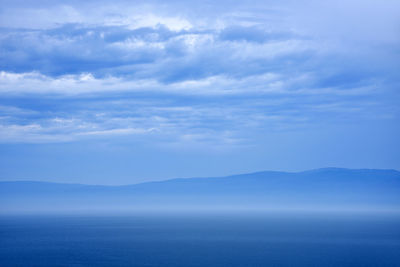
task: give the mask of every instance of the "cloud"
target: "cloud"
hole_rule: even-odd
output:
[[[335,10],[336,3],[329,1],[322,6],[314,1],[306,1],[305,5],[294,4],[290,1],[284,1],[278,4],[271,1],[254,1],[250,4],[229,5],[230,1],[210,5],[196,4],[189,9],[180,1],[175,1],[166,6],[158,1],[143,2],[139,1],[133,5],[123,1],[117,6],[89,1],[83,4],[73,1],[57,4],[39,1],[38,6],[7,4],[1,9],[4,14],[14,14],[28,12],[26,16],[17,16],[20,23],[3,21],[0,33],[0,70],[9,73],[37,73],[51,79],[89,74],[98,79],[119,79],[140,82],[151,80],[156,86],[187,81],[201,81],[218,77],[235,80],[272,73],[285,79],[312,74],[317,78],[314,87],[343,87],[351,79],[366,84],[368,79],[382,79],[384,73],[390,73],[396,63],[394,40],[386,38],[381,42],[366,42],[360,37],[357,43],[320,28],[329,24],[330,18],[311,25],[305,17],[312,14],[310,6],[326,13],[329,6]],[[24,18],[48,19],[48,26],[35,26]],[[345,26],[334,28],[350,37]],[[197,8],[205,11],[202,16],[191,13]],[[354,4],[349,4],[349,14],[353,14]],[[391,4],[378,9],[387,10]],[[376,52],[376,45],[383,47]],[[392,25],[395,20],[387,19]],[[46,13],[48,17],[39,14]]]
[[[166,82],[204,78],[217,75],[238,76],[254,75],[281,67],[281,57],[295,57],[314,50],[313,44],[303,39],[277,37],[280,33],[275,33],[275,42],[270,42],[267,33],[255,29],[253,33],[247,28],[224,29],[220,32],[214,29],[202,30],[189,30],[173,31],[162,25],[158,25],[153,28],[149,27],[130,29],[125,26],[104,26],[92,27],[76,24],[66,24],[56,28],[41,30],[11,29],[2,29],[0,47],[3,52],[0,56],[1,60],[0,69],[7,72],[19,73],[36,72],[53,77],[84,73],[90,73],[96,77],[104,77],[111,76],[135,79],[151,78],[159,81]],[[256,43],[243,43],[237,42],[241,37],[249,41],[257,40]],[[290,37],[285,32],[280,35]],[[298,57],[301,61],[306,59]]]
[[[265,132],[284,132],[319,127],[329,119],[329,123],[343,123],[374,118],[381,120],[387,120],[393,106],[385,106],[377,100],[375,91],[357,89],[352,94],[350,90],[342,91],[328,88],[324,91],[303,89],[296,93],[289,89],[279,87],[268,92],[248,93],[240,92],[216,95],[212,88],[217,82],[211,81],[204,84],[189,85],[185,81],[180,90],[193,86],[193,93],[180,93],[172,94],[169,88],[165,94],[159,91],[139,91],[134,93],[127,91],[98,92],[94,94],[65,95],[63,91],[54,95],[45,92],[41,95],[32,95],[10,96],[14,105],[0,106],[0,142],[4,143],[13,142],[34,143],[57,142],[67,142],[96,139],[111,140],[130,139],[170,148],[183,146],[192,147],[238,147],[252,144],[253,135]],[[256,82],[273,80],[277,78],[266,76]],[[210,85],[209,93],[197,94],[199,90],[207,89]],[[251,85],[250,81],[243,81],[242,86]],[[93,78],[82,78],[84,84]],[[360,102],[360,97],[368,99]],[[59,83],[65,85],[65,81]]]
[[[331,22],[337,22],[338,18],[330,14],[330,7],[339,12],[332,1],[321,3],[309,1],[300,4],[289,1],[257,1],[238,3],[230,1],[208,3],[192,3],[173,1],[166,4],[160,1],[124,1],[111,5],[104,1],[70,1],[66,2],[40,1],[34,4],[5,1],[1,8],[0,51],[0,142],[65,142],[94,138],[135,138],[165,145],[200,144],[231,146],[249,144],[255,137],[267,132],[291,131],[311,127],[321,127],[326,121],[343,122],[396,117],[399,79],[395,70],[399,60],[397,48],[398,38],[393,37],[394,15],[375,25],[365,22],[365,15],[360,15],[366,25],[359,25],[352,16],[358,9],[351,2],[339,27],[332,27]],[[371,41],[371,34],[366,31],[367,27],[383,29],[382,38]],[[376,14],[373,8],[376,4],[368,2],[368,14]],[[382,4],[378,13],[396,4]],[[391,24],[387,32],[381,25]],[[311,7],[319,7],[314,12]]]
[[[319,79],[312,74],[304,74],[301,76],[288,77],[277,73],[267,73],[245,77],[228,77],[224,75],[207,77],[207,78],[178,81],[168,83],[151,79],[134,80],[121,77],[95,78],[91,73],[85,73],[77,75],[67,75],[54,78],[37,73],[17,73],[0,72],[0,92],[5,95],[33,95],[37,94],[44,95],[62,95],[66,96],[87,95],[94,95],[114,93],[153,93],[157,94],[164,93],[175,95],[197,95],[201,96],[236,95],[261,95],[338,95],[360,95],[371,94],[378,88],[377,81],[367,82],[370,80],[360,80],[353,84],[341,83],[337,81],[329,83]]]

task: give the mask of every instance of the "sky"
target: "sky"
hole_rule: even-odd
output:
[[[396,0],[302,1],[283,0],[217,1],[98,1],[0,0],[0,180],[29,180],[94,184],[128,184],[182,177],[210,177],[266,170],[295,171],[327,167],[400,169],[400,2]]]

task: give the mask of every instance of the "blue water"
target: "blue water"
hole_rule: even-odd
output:
[[[201,214],[139,214],[127,216],[117,215],[104,216],[0,216],[0,266],[211,266],[375,266],[400,266],[400,220],[399,216],[368,215],[298,214],[294,215],[250,214],[245,213],[231,214]]]

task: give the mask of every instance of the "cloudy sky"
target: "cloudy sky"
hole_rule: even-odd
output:
[[[179,177],[216,176],[264,170],[296,171],[330,166],[356,168],[400,168],[400,2],[394,0],[306,1],[229,1],[58,1],[40,0],[34,1],[0,0],[0,180],[34,180],[97,184],[125,184]]]

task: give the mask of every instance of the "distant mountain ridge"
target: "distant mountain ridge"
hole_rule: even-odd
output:
[[[314,208],[349,208],[400,209],[400,172],[394,170],[358,169],[325,168],[300,172],[282,172],[268,171],[222,177],[206,178],[181,178],[162,181],[120,186],[91,185],[25,181],[5,182],[0,182],[0,212],[21,212],[77,210],[121,210],[179,208],[189,208],[187,209],[226,207],[233,208]]]

